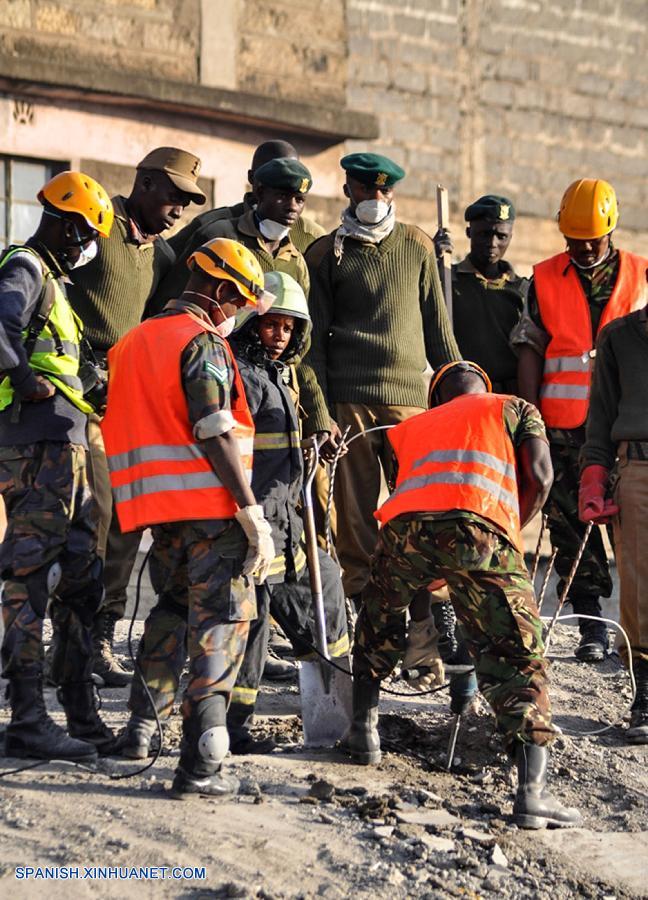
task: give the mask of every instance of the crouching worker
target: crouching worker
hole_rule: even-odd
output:
[[[151,576],[159,601],[147,619],[139,651],[139,663],[157,707],[172,704],[178,682],[173,664],[178,616],[185,622],[190,667],[189,682],[182,702],[183,736],[172,792],[178,799],[194,793],[225,798],[237,792],[238,780],[220,772],[229,744],[226,726],[226,708],[243,657],[250,621],[256,614],[253,575],[262,583],[275,556],[270,529],[250,487],[254,427],[238,370],[225,338],[231,331],[236,311],[247,305],[265,310],[270,299],[264,290],[262,272],[253,254],[237,242],[220,238],[201,247],[187,260],[192,273],[182,297],[169,302],[163,312],[128,332],[109,353],[109,386],[107,410],[102,424],[116,508],[122,532],[153,525]],[[130,703],[133,714],[124,740],[131,741],[135,732],[155,728],[145,695],[135,678]]]
[[[300,285],[287,273],[271,272],[266,275],[266,289],[277,296],[271,310],[264,315],[251,314],[236,332],[232,344],[255,426],[252,488],[271,526],[276,555],[265,583],[257,587],[257,619],[251,626],[244,660],[237,679],[227,720],[233,754],[266,752],[274,748],[273,740],[254,740],[249,729],[256,702],[267,650],[270,614],[291,640],[297,659],[313,658],[313,602],[303,546],[303,523],[298,511],[303,477],[303,464],[297,408],[297,383],[295,367],[308,349],[311,326],[306,298]],[[349,643],[340,569],[321,548],[319,557],[328,634],[328,647],[331,658],[348,655]]]
[[[547,748],[555,736],[548,693],[541,622],[522,552],[520,529],[541,507],[551,486],[552,471],[543,422],[534,406],[516,397],[490,393],[489,377],[475,364],[455,361],[440,369],[429,388],[432,409],[394,427],[388,434],[400,469],[395,491],[376,514],[383,526],[356,628],[354,651],[354,721],[343,746],[359,763],[372,764],[380,761],[380,742],[377,728],[380,681],[391,673],[401,658],[406,642],[405,616],[412,595],[435,579],[444,578],[474,661],[480,690],[490,704],[518,771],[518,789],[514,805],[515,823],[522,827],[572,826],[581,822],[578,811],[562,806],[546,790]]]
[[[615,554],[620,582],[620,623],[629,638],[636,689],[626,738],[632,744],[648,744],[648,596],[643,578],[648,572],[646,511],[648,507],[648,416],[646,412],[646,390],[648,386],[648,307],[611,322],[602,332],[598,340],[585,444],[581,453],[582,468],[579,495],[579,514],[582,521],[613,525]],[[608,497],[608,482],[618,457],[618,478],[613,498]],[[617,648],[626,667],[630,666],[625,641],[619,634]]]
[[[49,181],[37,195],[44,211],[36,232],[24,245],[9,247],[0,260],[0,485],[9,523],[0,549],[0,576],[4,579],[2,601],[4,636],[2,643],[2,674],[7,679],[11,721],[5,732],[5,751],[8,756],[91,761],[111,750],[115,737],[98,716],[92,682],[92,645],[89,627],[103,599],[102,564],[97,554],[97,511],[88,486],[85,464],[87,415],[93,408],[85,401],[79,376],[81,325],[67,299],[64,280],[70,271],[92,260],[97,250],[97,239],[109,237],[113,220],[112,203],[99,183],[79,172],[62,172]],[[58,636],[51,664],[67,719],[68,734],[48,716],[43,697],[43,620],[50,600],[50,614]]]

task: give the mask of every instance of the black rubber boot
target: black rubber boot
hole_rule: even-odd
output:
[[[232,702],[227,712],[227,727],[230,744],[231,755],[267,754],[277,749],[277,745],[272,738],[255,738],[250,730],[255,708],[254,704],[247,704]]]
[[[549,755],[547,748],[532,744],[517,743],[514,752],[514,757],[518,773],[518,788],[513,808],[514,823],[522,829],[539,829],[547,827],[578,827],[582,820],[580,813],[574,808],[564,806],[546,791],[546,775]]]
[[[587,662],[599,662],[605,659],[608,651],[609,641],[607,627],[604,622],[590,619],[579,619],[578,624],[581,637],[574,656],[580,661]],[[574,614],[594,616],[600,619],[602,612],[600,602],[594,598],[571,598]]]
[[[626,734],[627,740],[633,744],[648,744],[648,660],[638,659],[634,662],[633,669],[636,685],[636,695],[631,708],[630,724]]]
[[[177,799],[187,799],[193,796],[206,796],[219,799],[229,799],[238,793],[239,783],[237,778],[222,773],[222,762],[228,752],[229,742],[226,725],[226,697],[218,694],[193,704],[183,703],[183,736],[179,766],[176,771],[171,791],[173,797]]]
[[[380,680],[353,676],[353,712],[352,723],[348,733],[340,744],[340,749],[347,753],[357,762],[363,765],[375,765],[381,762],[380,740],[378,730]]]
[[[155,719],[151,719],[132,713],[124,731],[117,737],[115,749],[118,754],[124,757],[132,759],[147,759],[152,753],[152,739],[157,731],[157,725]]]
[[[97,762],[97,752],[95,746],[91,743],[71,737],[48,716],[44,701],[42,687],[42,679],[40,674],[11,678],[8,687],[8,697],[12,715],[11,721],[5,732],[5,756],[25,758],[68,760],[90,763]]]
[[[120,617],[109,611],[99,612],[93,624],[93,649],[94,653],[93,666],[93,672],[102,679],[106,687],[125,687],[132,681],[132,673],[125,670],[114,656],[113,647],[115,626]]]
[[[456,654],[458,647],[458,643],[456,635],[456,616],[451,602],[446,601],[439,603],[432,603],[430,608],[435,625],[439,634],[439,653],[444,663],[453,662],[452,657]]]
[[[106,756],[111,754],[115,749],[116,737],[110,728],[104,723],[99,715],[94,683],[89,680],[76,682],[65,682],[57,689],[57,697],[64,709],[68,726],[68,731],[71,736],[85,741],[94,745],[99,755]]]

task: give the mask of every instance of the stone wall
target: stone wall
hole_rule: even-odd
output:
[[[134,72],[161,78],[192,82],[198,81],[198,60],[200,40],[200,0],[1,0],[2,28],[0,35],[0,52],[15,56],[43,58],[44,53],[53,63],[74,61],[78,65],[105,66],[124,72]]]
[[[373,111],[381,120],[381,139],[374,145],[404,165],[409,174],[400,191],[402,213],[431,225],[435,216],[434,193],[437,180],[448,185],[456,226],[464,206],[481,193],[494,190],[512,197],[520,213],[518,256],[526,263],[562,245],[551,222],[564,189],[576,177],[601,177],[613,182],[619,196],[625,245],[648,252],[646,209],[648,198],[648,75],[644,63],[648,47],[648,5],[642,0],[575,0],[565,4],[549,0],[347,0],[349,62],[348,105]]]

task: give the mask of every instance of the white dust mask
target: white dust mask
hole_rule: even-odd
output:
[[[76,269],[81,267],[92,261],[97,256],[98,248],[97,241],[93,240],[84,247],[81,247],[79,257],[75,263],[69,268]]]
[[[281,240],[287,236],[290,230],[290,228],[282,223],[277,222],[271,219],[264,219],[259,221],[259,229],[262,235],[269,240],[274,241]]]
[[[370,200],[364,200],[357,204],[355,211],[355,215],[358,220],[364,224],[371,225],[379,223],[389,214],[390,204],[383,200],[379,199],[372,199]]]

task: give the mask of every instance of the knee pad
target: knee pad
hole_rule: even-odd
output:
[[[43,619],[45,615],[49,599],[51,598],[59,584],[62,576],[62,570],[58,561],[52,564],[44,566],[25,576],[19,576],[9,575],[8,577],[13,581],[24,584],[28,593],[29,603],[36,615]]]
[[[210,728],[201,734],[198,741],[198,752],[200,756],[205,762],[216,765],[219,765],[225,758],[229,749],[229,736],[228,731],[225,725],[219,725]]]

